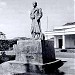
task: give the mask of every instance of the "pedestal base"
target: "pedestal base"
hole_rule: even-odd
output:
[[[5,63],[8,63],[8,68],[5,67],[5,69],[9,71],[10,72],[15,73],[19,73],[32,72],[41,73],[45,65],[49,65],[50,64],[51,65],[56,62],[53,61],[57,61],[55,59],[55,53],[52,41],[44,40],[19,40],[17,43],[17,44],[14,49],[16,54],[16,56],[15,61],[9,61]]]
[[[62,60],[56,60],[45,64],[37,63],[38,62],[32,63],[27,63],[15,61],[9,61],[2,64],[2,66],[3,70],[4,70],[9,73],[12,74],[16,74],[29,73],[47,73],[53,71],[57,69],[64,64],[60,61]],[[6,73],[6,75],[7,75],[7,74]]]

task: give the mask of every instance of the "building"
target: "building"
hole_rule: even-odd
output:
[[[69,48],[75,48],[75,22],[71,22],[73,23],[68,23],[64,25],[59,27],[56,27],[52,30],[54,31],[49,31],[45,32],[46,38],[50,39],[48,38],[52,36],[54,37],[54,48],[60,48],[64,49]]]
[[[2,32],[0,32],[0,40],[5,40],[6,38],[5,34]]]

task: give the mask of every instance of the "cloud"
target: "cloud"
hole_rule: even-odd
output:
[[[7,4],[6,2],[0,1],[0,14],[2,12],[3,8],[6,8]]]
[[[2,6],[6,6],[8,4],[5,2],[0,2],[1,7]]]

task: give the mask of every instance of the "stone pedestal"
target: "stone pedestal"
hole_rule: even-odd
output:
[[[38,72],[39,70],[39,73],[42,69],[43,71],[42,66],[43,65],[47,63],[49,63],[55,61],[55,53],[53,43],[52,41],[42,40],[20,40],[16,43],[18,44],[14,47],[15,53],[16,51],[16,56],[15,61],[9,61],[8,63],[10,64],[10,68],[12,68],[12,72],[17,73],[34,72]]]
[[[55,59],[55,53],[53,45],[53,42],[52,41],[44,40],[40,41],[42,40],[21,40],[17,42],[17,45],[15,50],[16,54],[16,59],[14,60],[18,61],[30,63],[36,62],[39,63],[47,63],[51,61],[54,61]]]
[[[42,63],[42,47],[41,40],[21,40],[17,42],[17,46],[15,51],[16,53],[16,59],[14,60],[23,62],[27,63],[25,62],[30,63],[35,62]]]

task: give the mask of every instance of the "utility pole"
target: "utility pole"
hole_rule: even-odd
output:
[[[48,32],[48,15],[47,18],[47,30],[46,31]],[[48,38],[48,34],[47,35],[47,40]]]
[[[48,30],[48,15],[47,17],[47,32]]]

